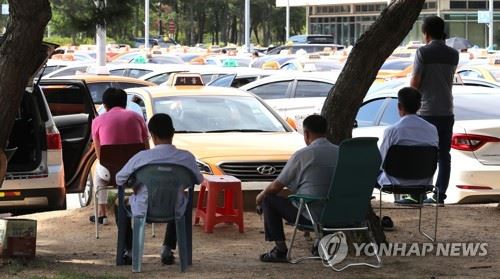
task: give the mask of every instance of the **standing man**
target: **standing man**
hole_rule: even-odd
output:
[[[107,145],[124,144],[144,143],[146,149],[149,148],[148,133],[143,117],[136,113],[130,110],[126,110],[127,100],[127,95],[125,91],[121,89],[110,87],[103,94],[102,101],[106,112],[93,120],[92,125],[92,137],[97,159],[100,159],[100,152],[101,146]],[[98,214],[97,221],[101,224],[107,224],[107,191],[100,191],[97,199],[98,209]],[[106,178],[109,174],[108,170],[99,164],[97,164],[94,179],[94,188],[106,186],[108,182]],[[96,216],[90,216],[91,223],[96,222]]]
[[[442,204],[446,197],[446,190],[448,186],[450,176],[451,160],[450,154],[452,133],[454,122],[452,89],[453,79],[459,59],[458,51],[445,45],[444,21],[439,17],[435,16],[425,17],[422,27],[423,37],[426,45],[418,49],[416,53],[413,70],[413,74],[410,85],[419,90],[422,95],[422,106],[419,112],[420,116],[436,127],[438,132],[439,140],[439,169],[436,182],[436,186],[439,190],[439,198],[435,194],[431,197],[426,199],[423,203],[435,203]]]
[[[287,162],[284,168],[277,178],[256,197],[256,202],[257,206],[261,206],[264,217],[265,241],[275,241],[275,247],[269,252],[260,255],[260,260],[264,262],[287,262],[287,254],[288,250],[286,245],[283,224],[283,218],[291,223],[295,222],[298,211],[297,207],[290,201],[287,198],[277,195],[286,186],[292,193],[303,194],[320,197],[326,197],[330,186],[333,173],[337,164],[338,147],[330,142],[326,139],[327,126],[327,122],[325,118],[319,115],[309,115],[303,122],[304,136],[304,140],[307,146],[295,152]],[[322,208],[321,204],[312,203],[310,208],[313,218],[319,218]],[[300,224],[311,224],[311,220],[308,219],[307,215],[301,215],[299,221]]]

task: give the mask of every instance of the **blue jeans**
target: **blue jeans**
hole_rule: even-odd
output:
[[[435,192],[434,197],[440,201],[444,201],[446,198],[446,191],[448,187],[450,177],[451,165],[451,158],[450,154],[452,134],[453,134],[454,116],[453,115],[449,116],[420,116],[424,119],[435,126],[437,128],[439,140],[439,159],[438,164],[439,168],[437,177],[435,185],[439,190],[439,197],[437,197]]]

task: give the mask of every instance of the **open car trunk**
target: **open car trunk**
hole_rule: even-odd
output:
[[[14,150],[8,165],[7,172],[11,173],[35,171],[47,171],[46,166],[46,138],[45,123],[48,119],[48,115],[44,108],[45,106],[41,98],[39,89],[32,93],[24,92],[22,102],[16,116],[14,125],[9,138],[7,149]]]

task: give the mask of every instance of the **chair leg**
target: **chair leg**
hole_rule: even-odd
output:
[[[180,260],[180,264],[181,272],[185,272],[186,269],[188,265],[188,255],[189,257],[186,229],[186,225],[185,218],[179,218],[176,222],[176,230],[178,243]]]
[[[187,208],[185,214],[186,237],[187,239],[187,251],[188,255],[187,260],[188,265],[192,265],[192,226],[193,222],[192,218],[193,208],[193,197],[194,193],[193,187],[190,187],[188,191],[188,201]]]
[[[155,238],[156,237],[155,232],[155,224],[153,223],[151,224],[152,230],[152,238]]]
[[[118,219],[117,217],[118,222],[117,226],[118,226],[117,246],[116,255],[116,264],[117,266],[125,264],[122,254],[126,247],[125,241],[126,219],[126,213],[124,207],[124,187],[118,187]]]
[[[98,194],[100,190],[100,189],[96,187],[95,195],[94,200],[94,213],[95,221],[94,219],[95,227],[95,233],[96,239],[99,239],[98,220],[98,205],[99,207],[98,200]]]
[[[142,268],[142,259],[144,250],[144,246],[145,222],[146,218],[143,216],[135,216],[133,219],[133,234],[132,257],[132,272],[141,272]]]
[[[306,256],[295,259],[292,259],[292,255],[293,245],[295,240],[298,227],[299,219],[305,206],[304,200],[301,199],[300,201],[298,210],[295,222],[294,230],[292,236],[292,238],[290,242],[288,250],[287,257],[289,263],[295,264],[307,259],[316,259],[320,257],[315,256]],[[317,239],[319,237],[319,233],[317,233],[317,229],[315,224],[313,222],[313,224],[316,234]],[[306,209],[308,209],[307,206],[306,204]]]
[[[433,206],[435,207],[435,211],[434,230],[434,237],[433,237],[426,233],[421,229],[421,212],[422,208],[420,208],[419,221],[419,232],[424,236],[433,242],[436,242],[437,240],[437,235],[438,217],[438,212],[439,204],[437,203]],[[438,197],[439,200],[439,190],[436,186],[435,188],[437,197]]]
[[[323,264],[326,266],[329,266],[335,271],[339,272],[344,270],[352,266],[367,266],[373,268],[380,268],[382,265],[382,261],[379,254],[377,246],[374,240],[374,238],[372,233],[369,228],[367,231],[370,241],[369,245],[372,246],[374,254],[375,257],[377,262],[376,264],[372,264],[364,262],[355,263],[347,264],[340,268],[335,267],[335,265],[328,265]]]

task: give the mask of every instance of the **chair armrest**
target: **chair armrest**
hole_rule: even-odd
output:
[[[320,197],[307,195],[299,194],[288,195],[288,199],[293,201],[293,200],[297,201],[304,200],[305,203],[308,203],[316,201],[323,201],[327,199],[324,197]]]

